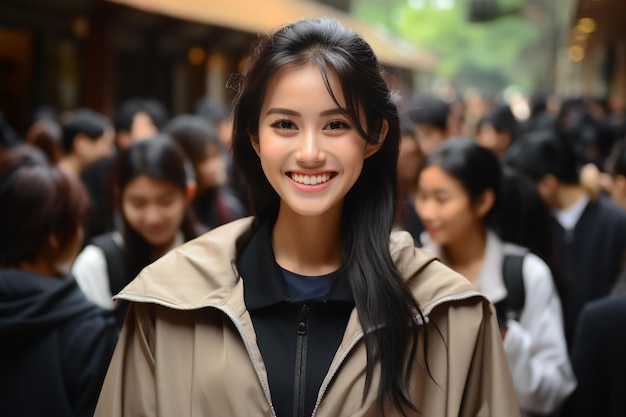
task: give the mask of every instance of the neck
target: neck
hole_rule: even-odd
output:
[[[26,261],[22,262],[18,265],[18,269],[26,272],[30,272],[35,274],[47,276],[51,277],[55,277],[60,276],[50,263],[41,258],[37,258],[32,261]]]
[[[565,185],[561,184],[557,192],[556,196],[555,201],[557,208],[562,210],[570,207],[577,203],[582,197],[588,193],[585,188],[580,185]]]
[[[290,271],[301,275],[316,276],[327,274],[335,271],[340,268],[343,262],[343,257],[340,239],[340,228],[341,208],[337,209],[335,213],[327,213],[322,216],[302,216],[281,205],[281,208],[272,233],[272,244],[277,264]]]
[[[461,273],[472,281],[479,274],[484,256],[487,240],[487,232],[485,228],[481,227],[464,234],[461,239],[446,245],[442,247],[443,254],[449,266],[456,271]]]

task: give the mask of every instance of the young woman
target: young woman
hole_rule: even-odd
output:
[[[216,130],[212,124],[200,116],[184,114],[174,117],[164,128],[164,133],[168,134],[185,152],[194,167],[196,173],[197,191],[193,203],[194,210],[203,224],[210,229],[246,216],[246,211],[243,205],[236,196],[235,192],[228,184],[228,178],[226,152]]]
[[[500,203],[501,167],[496,155],[469,139],[452,139],[438,147],[425,161],[419,176],[416,208],[428,234],[423,239],[425,249],[438,255],[450,267],[464,276],[502,311],[500,325],[504,346],[523,415],[547,415],[556,410],[573,390],[576,384],[568,358],[563,326],[560,301],[548,266],[539,257],[522,247],[502,241],[494,231],[498,229],[498,211]],[[521,275],[525,300],[517,318],[512,306],[515,287],[507,287],[505,273],[512,273],[502,267],[507,256],[522,256]],[[501,222],[518,222],[518,218],[505,218]]]
[[[360,36],[331,19],[303,20],[286,26],[260,43],[241,79],[234,107],[234,159],[248,182],[255,216],[222,225],[149,265],[117,298],[132,302],[98,405],[96,416],[144,415],[287,416],[430,416],[519,415],[495,316],[489,303],[466,280],[416,248],[408,232],[391,232],[397,203],[396,165],[400,135],[397,111],[372,49]]]
[[[116,307],[111,297],[118,292],[147,265],[173,248],[197,236],[200,232],[190,209],[195,186],[192,173],[182,150],[167,137],[156,137],[149,140],[134,143],[119,155],[114,168],[113,183],[122,220],[121,230],[96,237],[84,249],[77,258],[72,269],[79,285],[90,300],[108,310]],[[120,327],[125,310],[118,311]]]
[[[82,244],[84,223],[89,205],[88,195],[79,179],[57,167],[50,166],[41,150],[27,145],[19,145],[9,150],[0,151],[0,281],[0,385],[2,389],[0,404],[3,416],[92,416],[100,390],[118,335],[112,315],[89,302],[69,275],[70,267]]]

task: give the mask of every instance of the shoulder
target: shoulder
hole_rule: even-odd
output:
[[[117,298],[135,300],[139,297],[150,297],[186,308],[193,308],[201,302],[221,300],[227,290],[231,289],[237,284],[238,278],[235,263],[238,252],[250,238],[254,230],[255,224],[253,217],[247,217],[220,226],[172,250],[145,268],[141,272],[130,284],[125,287]]]
[[[434,309],[445,304],[489,304],[486,298],[476,290],[468,280],[439,261],[435,255],[422,249],[415,247],[412,236],[407,231],[394,231],[390,239],[390,248],[392,257],[396,266],[403,277],[407,285],[417,300],[423,312],[427,315]]]

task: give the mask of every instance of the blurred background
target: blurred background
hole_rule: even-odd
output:
[[[23,134],[35,109],[45,105],[66,111],[85,106],[111,116],[118,104],[133,96],[153,97],[163,102],[171,114],[190,112],[198,98],[207,97],[229,104],[234,92],[228,85],[229,76],[241,70],[255,40],[291,20],[324,15],[337,17],[346,25],[359,31],[372,45],[390,74],[390,81],[404,98],[434,92],[444,98],[505,95],[511,101],[538,92],[566,97],[601,96],[621,110],[626,93],[626,29],[620,20],[626,15],[626,2],[621,0],[227,0],[4,0],[0,3],[0,111],[19,134]]]

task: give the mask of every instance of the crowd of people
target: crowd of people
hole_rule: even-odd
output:
[[[0,119],[0,380],[6,388],[0,407],[11,416],[215,415],[340,416],[408,415],[614,417],[626,415],[624,393],[626,299],[626,118],[602,100],[564,98],[556,108],[544,94],[531,97],[529,118],[521,120],[504,100],[487,99],[478,113],[465,102],[421,94],[400,103],[390,89],[368,44],[330,18],[289,24],[259,44],[242,76],[232,107],[201,97],[192,113],[171,115],[160,101],[141,97],[125,100],[110,117],[85,107],[63,114],[50,107],[38,109],[22,136]]]

